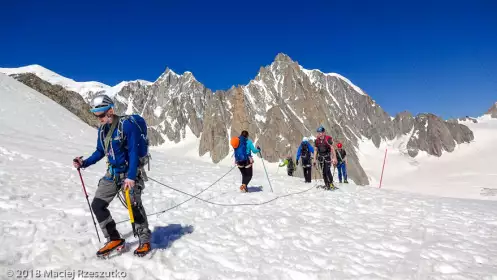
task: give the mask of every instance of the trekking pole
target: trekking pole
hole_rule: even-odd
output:
[[[80,168],[77,169],[81,180],[82,185],[86,199],[88,204],[89,210],[91,214],[92,218],[95,228],[99,242],[101,242],[97,228],[93,213],[89,202],[88,196],[84,183],[80,170]]]
[[[317,184],[317,175],[316,177],[317,169],[314,173],[314,179]],[[312,172],[312,168],[316,166],[311,163],[311,170]]]
[[[132,224],[133,235],[136,236],[136,233],[134,221],[134,217],[131,202],[130,195],[130,191],[128,188],[125,193],[126,202],[128,210],[130,220],[131,226]]]
[[[134,221],[134,217],[131,203],[130,194],[129,195],[130,190],[128,188],[125,193],[126,198],[126,202],[129,214],[130,222],[131,223],[134,236],[136,237],[136,231]]]
[[[318,180],[317,175],[321,175],[322,177],[322,174],[318,167],[317,168],[317,164],[315,165],[314,166],[315,170],[316,168],[315,175],[315,179],[317,184],[318,182],[319,178]],[[319,188],[319,185],[318,186]]]
[[[263,164],[264,169],[269,183],[271,190],[271,192],[273,192],[273,188],[272,188],[270,180],[265,166],[263,157],[261,152],[259,150],[259,152],[261,156],[261,160]]]

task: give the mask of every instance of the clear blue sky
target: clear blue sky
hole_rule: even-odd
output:
[[[50,1],[3,1],[0,13],[0,67],[16,67],[36,63],[78,81],[94,80],[113,85],[123,80],[145,79],[153,81],[168,67],[179,73],[191,70],[197,79],[211,89],[228,89],[231,85],[245,84],[256,75],[259,67],[271,64],[278,52],[284,52],[308,69],[318,68],[325,72],[337,72],[347,77],[362,88],[391,115],[406,109],[414,113],[431,112],[446,118],[482,114],[497,100],[497,0],[449,1],[310,1],[169,1]]]

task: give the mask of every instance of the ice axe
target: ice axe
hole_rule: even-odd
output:
[[[128,210],[130,220],[130,224],[131,223],[134,236],[136,237],[136,231],[135,227],[134,218],[131,201],[130,196],[130,188],[126,189],[125,194],[126,198],[126,202]]]
[[[88,204],[89,210],[91,214],[92,218],[95,228],[99,242],[101,242],[97,228],[93,213],[90,205],[88,196],[84,183],[80,169],[80,167],[77,168],[79,174],[82,185],[83,190]],[[80,162],[77,160],[82,158],[83,157],[79,157],[72,160],[75,162]]]

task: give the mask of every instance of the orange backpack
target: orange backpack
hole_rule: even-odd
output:
[[[230,141],[231,146],[235,149],[238,148],[239,144],[239,138],[237,137],[232,137]]]

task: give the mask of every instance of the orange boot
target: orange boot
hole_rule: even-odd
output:
[[[240,187],[240,189],[241,191],[246,193],[247,191],[248,193],[248,189],[246,185],[244,184],[243,183]]]
[[[151,248],[151,246],[149,242],[144,242],[146,243],[141,243],[139,247],[134,251],[134,255],[141,257],[145,256],[146,254],[150,252]]]
[[[111,240],[106,243],[101,249],[97,251],[97,257],[101,257],[106,256],[113,251],[117,249],[118,250],[122,249],[124,245],[125,241],[124,239],[118,239],[116,240]]]

